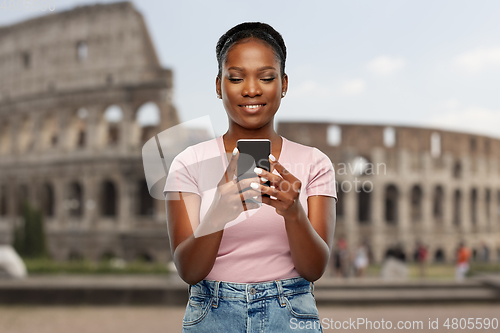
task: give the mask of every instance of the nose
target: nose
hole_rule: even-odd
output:
[[[248,79],[244,80],[244,85],[242,91],[242,95],[245,96],[252,97],[259,96],[262,94],[262,90],[259,84],[259,83],[258,79],[252,78],[246,78]]]

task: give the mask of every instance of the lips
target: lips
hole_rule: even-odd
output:
[[[261,104],[245,104],[239,105],[242,110],[248,113],[249,113],[253,114],[258,112],[267,104],[263,103]]]

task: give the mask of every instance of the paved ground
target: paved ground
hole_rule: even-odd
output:
[[[180,332],[184,309],[180,307],[23,307],[11,307],[1,306],[0,311],[0,333],[7,333],[143,333],[167,333]],[[358,329],[334,329],[324,326],[324,332],[379,332],[394,331],[398,321],[409,321],[408,325],[413,325],[413,321],[422,321],[424,328],[417,327],[399,330],[409,332],[498,332],[500,328],[492,329],[447,329],[443,325],[447,318],[495,318],[500,321],[500,305],[494,305],[416,306],[358,307],[320,307],[320,315],[324,323],[333,321],[357,321],[358,318],[372,321],[373,325],[382,324],[382,318],[385,326],[389,320],[393,326],[392,330],[384,329],[368,329],[361,324]],[[439,319],[439,329],[429,329],[429,318],[433,321]]]

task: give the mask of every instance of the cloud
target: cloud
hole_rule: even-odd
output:
[[[385,76],[390,75],[401,69],[406,65],[406,61],[402,58],[393,57],[387,56],[380,56],[368,62],[367,67],[372,73],[379,75]]]
[[[351,80],[346,80],[337,85],[330,85],[322,84],[312,80],[308,80],[304,81],[294,88],[290,88],[288,95],[301,98],[305,97],[309,98],[313,97],[327,99],[336,96],[355,96],[365,92],[366,82],[362,79],[349,79]]]
[[[456,67],[469,73],[476,74],[488,69],[500,68],[500,47],[493,47],[489,48],[478,48],[474,50],[469,51],[454,57],[452,62]]]
[[[462,106],[457,100],[450,100],[438,106],[441,111],[430,118],[429,125],[455,131],[462,131],[497,137],[500,137],[500,132],[497,125],[500,124],[500,110],[494,110],[479,106]]]
[[[291,88],[294,90],[288,95],[299,97],[318,97],[325,98],[330,97],[334,94],[334,90],[332,87],[318,83],[312,80],[306,80],[298,85],[296,88]]]
[[[364,92],[365,90],[366,84],[365,80],[361,79],[354,79],[346,81],[340,86],[339,92],[341,95],[350,96],[358,95]]]

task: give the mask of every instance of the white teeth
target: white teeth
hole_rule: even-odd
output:
[[[257,108],[265,105],[246,105],[243,107],[250,108]]]

